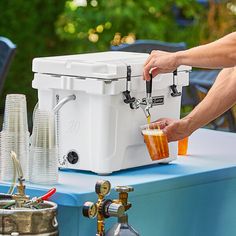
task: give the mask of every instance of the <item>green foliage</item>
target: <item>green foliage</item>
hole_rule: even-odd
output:
[[[1,98],[1,108],[2,106],[6,93],[22,93],[27,94],[28,106],[31,111],[37,100],[37,96],[36,91],[32,89],[31,84],[33,77],[31,66],[33,57],[37,57],[67,54],[74,54],[80,52],[109,50],[111,44],[115,45],[125,42],[131,43],[136,39],[154,39],[172,42],[178,42],[182,41],[187,42],[189,47],[205,42],[213,40],[235,29],[235,15],[228,10],[236,9],[232,1],[227,1],[222,5],[215,5],[212,0],[208,9],[201,6],[194,0],[116,0],[112,1],[102,0],[32,0],[28,1],[22,0],[2,0],[0,3],[1,18],[0,23],[0,35],[8,37],[17,45],[17,52],[9,71]],[[193,21],[192,25],[184,27],[180,27],[176,22],[174,15],[174,6],[180,7],[182,17]],[[83,1],[88,3],[86,7],[78,6]]]
[[[67,53],[70,49],[69,44],[59,39],[55,32],[55,26],[54,24],[58,17],[58,15],[62,13],[64,8],[64,1],[50,0],[32,0],[28,1],[22,0],[11,0],[7,1],[0,1],[1,16],[0,25],[0,35],[7,37],[13,41],[17,46],[17,51],[6,80],[3,93],[1,95],[1,107],[3,106],[3,102],[7,93],[23,93],[27,95],[27,98],[29,110],[31,110],[37,100],[36,90],[32,89],[31,83],[33,78],[32,67],[32,59],[36,57]]]
[[[144,0],[122,0],[110,1],[102,0],[98,1],[94,0],[87,0],[87,6],[79,6],[75,4],[79,1],[66,1],[65,11],[60,17],[57,23],[57,32],[60,37],[66,40],[77,42],[77,47],[75,48],[79,51],[96,51],[109,49],[111,43],[116,44],[118,43],[113,39],[118,32],[120,34],[121,42],[127,42],[128,36],[132,36],[137,39],[155,39],[165,41],[174,42],[187,41],[190,47],[199,42],[199,25],[200,19],[207,11],[194,0],[168,0],[162,1]],[[182,12],[186,19],[193,19],[194,23],[191,27],[182,28],[177,25],[173,12],[174,12],[174,6],[181,8]]]

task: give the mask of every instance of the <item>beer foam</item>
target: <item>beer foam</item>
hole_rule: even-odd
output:
[[[146,130],[142,130],[143,135],[149,135],[158,136],[163,135],[163,131],[159,129],[144,129]]]

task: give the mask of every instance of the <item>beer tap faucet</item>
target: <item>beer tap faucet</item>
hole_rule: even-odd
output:
[[[153,105],[152,92],[152,75],[150,72],[150,80],[148,81],[146,81],[146,98],[140,99],[135,99],[135,100],[132,104],[131,108],[134,109],[138,109],[140,107],[142,108],[146,117],[146,118],[150,117],[150,107],[151,109]]]
[[[146,117],[150,117],[150,113],[149,109],[152,108],[153,103],[152,96],[152,75],[150,72],[150,80],[148,81],[146,81],[146,105],[143,106],[145,107],[141,106],[143,109]]]
[[[124,101],[127,105],[128,103],[131,109],[137,109],[140,107],[141,107],[145,114],[146,118],[150,117],[150,109],[153,105],[152,92],[152,75],[150,72],[150,80],[148,81],[146,81],[146,98],[138,99],[134,97],[131,96],[130,86],[131,84],[131,68],[129,65],[127,68],[127,74],[126,89],[127,90],[123,91]]]

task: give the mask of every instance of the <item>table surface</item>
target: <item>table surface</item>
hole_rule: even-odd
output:
[[[85,201],[95,199],[94,187],[97,180],[105,179],[110,181],[113,187],[119,185],[132,185],[135,189],[132,195],[141,195],[148,194],[152,192],[165,191],[171,189],[207,183],[224,179],[236,177],[236,156],[235,152],[236,140],[236,134],[218,131],[203,129],[199,129],[190,136],[189,141],[189,148],[187,156],[181,156],[169,164],[163,165],[154,165],[126,170],[121,171],[114,173],[110,176],[99,176],[90,172],[74,171],[59,171],[59,182],[56,186],[57,192],[52,200],[63,206],[81,206]],[[52,186],[27,184],[27,194],[34,196],[39,196]],[[5,183],[0,183],[0,192],[7,192],[9,185]],[[112,194],[115,194],[113,189]]]

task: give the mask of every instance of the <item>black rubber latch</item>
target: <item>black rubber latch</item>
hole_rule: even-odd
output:
[[[127,104],[133,103],[135,100],[135,98],[130,96],[130,91],[126,90],[127,91],[123,91],[124,98],[125,96],[124,102]]]
[[[181,96],[182,93],[180,92],[178,92],[177,87],[175,84],[171,85],[170,87],[172,91],[171,96],[174,97]]]
[[[173,73],[173,85],[170,86],[170,87],[172,91],[171,96],[174,97],[180,96],[183,94],[177,90],[177,87],[175,83],[175,76],[177,76],[177,71],[176,69]]]

